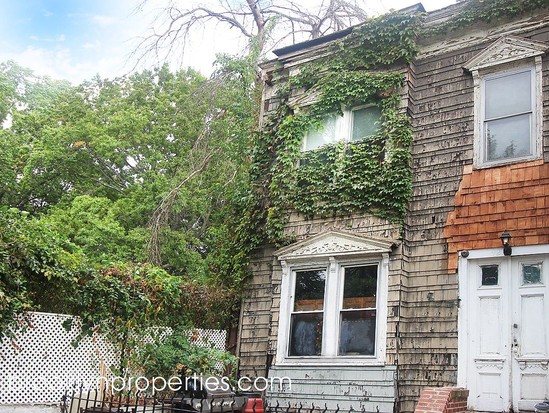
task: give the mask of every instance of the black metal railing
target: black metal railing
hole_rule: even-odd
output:
[[[229,397],[195,398],[183,397],[180,393],[166,392],[158,392],[153,395],[140,392],[114,392],[104,388],[100,390],[87,388],[83,385],[74,387],[66,392],[62,399],[61,408],[61,413],[371,413],[362,408],[357,410],[352,407],[344,410],[337,405],[329,410],[327,404],[315,403],[308,404],[287,402],[282,404],[278,401],[271,402],[256,398],[249,398],[241,395]],[[377,408],[375,413],[380,413]]]
[[[237,396],[222,398],[218,397],[206,398],[187,398],[172,392],[158,392],[153,395],[141,392],[112,392],[105,388],[100,389],[90,389],[85,386],[78,386],[68,390],[62,398],[61,407],[61,413],[245,413],[264,413],[263,401],[251,400]]]

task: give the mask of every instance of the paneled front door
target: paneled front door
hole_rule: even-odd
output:
[[[479,411],[501,412],[506,411],[533,410],[534,404],[549,397],[549,303],[548,305],[549,256],[545,255],[503,257],[469,260],[468,266],[467,283],[466,317],[467,323],[466,330],[467,340],[460,340],[460,343],[466,343],[467,349],[465,353],[460,350],[460,356],[466,355],[466,384],[470,392],[469,407]]]

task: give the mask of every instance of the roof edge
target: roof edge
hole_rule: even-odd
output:
[[[278,57],[284,56],[284,55],[324,44],[344,37],[352,33],[355,28],[360,26],[364,23],[359,23],[343,30],[331,33],[327,35],[316,38],[280,48],[272,51]],[[417,3],[413,5],[396,11],[407,14],[422,13],[426,12],[422,3]]]

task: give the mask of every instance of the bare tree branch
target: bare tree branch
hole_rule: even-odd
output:
[[[160,204],[155,210],[149,222],[149,225],[151,229],[151,238],[148,247],[149,254],[148,261],[156,265],[162,265],[162,262],[160,246],[160,235],[161,229],[165,226],[166,222],[180,191],[186,183],[206,169],[214,155],[221,150],[219,147],[212,149],[204,158],[200,166],[187,175],[184,179],[165,196]]]
[[[368,17],[358,2],[363,0],[322,0],[316,7],[306,8],[296,0],[280,0],[269,2],[251,0],[241,3],[224,0],[212,0],[199,6],[183,7],[177,5],[186,3],[173,0],[157,14],[149,33],[140,40],[130,57],[136,60],[138,64],[151,55],[162,61],[178,52],[182,57],[191,35],[200,29],[204,29],[213,23],[219,23],[238,30],[244,39],[250,41],[257,38],[256,46],[261,54],[268,52],[276,45],[281,44],[281,40],[291,38],[294,42],[307,40],[340,30],[362,21]],[[143,0],[139,7],[141,8],[152,0]]]

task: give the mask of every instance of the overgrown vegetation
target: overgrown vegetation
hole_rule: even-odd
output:
[[[275,71],[279,106],[268,114],[262,131],[257,133],[258,87],[255,68],[261,47],[241,59],[221,55],[216,74],[210,80],[189,69],[173,73],[165,67],[114,80],[94,79],[76,87],[36,76],[10,61],[0,65],[0,176],[0,337],[10,335],[21,311],[38,310],[80,314],[86,334],[101,330],[119,344],[124,359],[129,360],[136,338],[130,332],[161,324],[179,328],[191,326],[224,327],[233,324],[250,252],[267,242],[283,245],[288,212],[296,210],[308,216],[359,213],[371,213],[399,224],[404,217],[411,188],[410,154],[411,130],[399,93],[405,79],[401,70],[415,57],[417,38],[440,34],[482,21],[488,22],[520,14],[546,5],[544,0],[471,0],[445,23],[435,28],[424,30],[420,17],[393,13],[366,22],[329,46],[328,53],[301,66],[298,74],[291,77],[282,70]],[[311,152],[301,152],[304,134],[319,127],[325,117],[359,105],[378,105],[382,114],[380,131],[358,142],[332,144]],[[159,370],[172,368],[186,344],[168,341],[151,366]],[[315,102],[302,108],[289,103],[295,91],[316,96]]]
[[[447,21],[442,24],[425,29],[421,34],[425,37],[444,34],[451,31],[469,27],[478,23],[489,24],[500,19],[502,20],[534,11],[547,6],[547,0],[493,0],[489,1],[481,0],[468,0],[466,4],[450,17]]]
[[[0,336],[10,336],[17,325],[17,315],[28,309],[75,314],[82,318],[84,335],[102,331],[120,346],[123,356],[128,356],[135,337],[129,332],[160,324],[176,328],[193,327],[225,328],[234,325],[238,307],[238,286],[245,273],[245,255],[240,253],[231,230],[245,206],[240,201],[247,186],[245,155],[249,147],[250,130],[256,121],[253,105],[253,66],[242,60],[221,56],[218,73],[210,81],[191,69],[173,73],[165,67],[113,80],[94,79],[76,87],[39,77],[11,62],[0,65],[1,120],[7,126],[0,130],[0,180],[0,248]],[[171,206],[154,231],[159,254],[152,260],[149,253],[151,241],[151,218],[167,198]],[[214,165],[194,175],[196,168],[206,159]],[[179,193],[172,192],[179,185]]]
[[[249,242],[254,246],[267,241],[277,244],[285,242],[283,231],[289,210],[295,210],[308,216],[368,212],[396,222],[403,219],[411,189],[410,147],[412,135],[407,115],[401,111],[399,93],[404,79],[400,69],[415,56],[415,39],[420,27],[420,17],[395,13],[371,20],[353,31],[351,35],[331,45],[329,54],[304,65],[296,76],[286,79],[280,78],[279,82],[285,82],[277,97],[281,102],[277,110],[269,115],[264,131],[258,138],[251,167],[255,203],[246,226],[253,228]],[[310,152],[301,152],[303,138],[307,131],[319,126],[327,114],[341,114],[343,109],[365,104],[377,105],[382,109],[381,130],[374,136],[366,136],[361,142],[332,144]],[[318,96],[317,101],[305,108],[289,107],[289,99],[293,90]],[[383,73],[371,70],[385,68]]]
[[[143,373],[145,377],[168,377],[184,375],[190,377],[196,373],[198,375],[211,375],[222,376],[232,378],[236,377],[237,358],[229,353],[212,347],[196,346],[193,341],[193,336],[186,333],[176,332],[167,337],[160,345],[148,344],[144,347],[142,359],[145,367]]]

